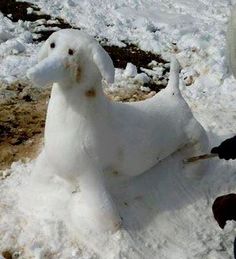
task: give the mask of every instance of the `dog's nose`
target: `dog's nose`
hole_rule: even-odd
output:
[[[43,86],[50,84],[54,82],[60,82],[60,81],[65,79],[66,73],[66,58],[62,56],[58,55],[51,55],[43,60],[32,68],[27,71],[27,77],[36,85],[40,87]]]

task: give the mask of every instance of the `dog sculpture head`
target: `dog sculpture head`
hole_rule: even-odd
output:
[[[112,60],[108,54],[99,44],[95,39],[85,33],[78,30],[70,29],[65,29],[53,33],[46,41],[41,48],[38,59],[38,64],[32,68],[28,70],[27,75],[36,85],[41,86],[56,82],[65,85],[73,85],[77,83],[85,84],[91,82],[96,82],[104,78],[108,83],[112,83],[114,80],[114,68]]]

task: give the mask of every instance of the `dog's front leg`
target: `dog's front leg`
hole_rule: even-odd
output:
[[[76,215],[86,221],[90,229],[100,232],[104,232],[108,231],[113,232],[117,231],[121,225],[121,219],[119,215],[118,211],[114,203],[110,194],[106,188],[102,175],[99,171],[94,168],[90,168],[84,172],[78,177],[77,184],[77,191],[73,195],[73,204],[72,213],[72,217],[76,217]]]

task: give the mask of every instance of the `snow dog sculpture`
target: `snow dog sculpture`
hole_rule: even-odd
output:
[[[83,32],[71,29],[65,29],[52,34],[43,45],[39,54],[39,63],[28,71],[28,76],[35,84],[42,86],[53,83],[46,119],[44,147],[36,162],[35,173],[42,174],[47,172],[61,176],[77,188],[88,204],[88,214],[100,231],[114,231],[118,229],[121,223],[118,211],[104,183],[104,174],[110,174],[114,173],[129,176],[136,176],[146,171],[171,154],[187,146],[191,149],[192,154],[200,153],[205,151],[207,141],[205,133],[202,127],[193,116],[191,111],[181,94],[179,88],[179,63],[174,57],[171,62],[171,68],[168,86],[154,97],[144,101],[129,103],[119,103],[111,101],[104,95],[102,87],[102,78],[111,84],[114,79],[114,67],[111,59],[105,50],[101,47],[97,41]]]

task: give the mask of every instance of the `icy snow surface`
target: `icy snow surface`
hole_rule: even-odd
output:
[[[72,225],[67,220],[67,211],[69,198],[66,184],[60,179],[54,179],[54,183],[50,188],[39,183],[37,190],[32,190],[26,198],[31,210],[21,204],[23,190],[27,190],[32,163],[26,165],[15,163],[10,170],[11,175],[0,182],[0,251],[10,248],[20,253],[22,258],[100,258],[107,259],[111,258],[134,259],[144,258],[171,259],[231,259],[233,241],[235,234],[235,223],[229,223],[223,232],[216,224],[211,213],[211,205],[216,196],[236,190],[236,162],[224,162],[213,158],[207,171],[202,172],[204,176],[201,180],[189,178],[181,173],[181,165],[176,155],[169,158],[150,171],[127,184],[114,186],[113,192],[124,221],[124,229],[108,238],[102,235],[83,233],[75,229],[68,229]],[[172,43],[176,43],[176,56],[183,67],[182,75],[185,82],[192,76],[194,83],[187,87],[182,82],[182,91],[197,118],[207,130],[212,147],[224,139],[236,133],[236,110],[235,106],[236,90],[236,81],[228,72],[225,56],[225,36],[227,20],[232,1],[222,0],[145,0],[124,0],[90,1],[68,0],[58,1],[36,0],[31,2],[36,3],[46,12],[56,16],[60,16],[71,23],[84,29],[91,34],[112,43],[122,45],[123,40],[138,44],[142,49],[156,51],[168,59],[173,49]],[[24,23],[13,24],[8,19],[1,17],[0,36],[1,42],[0,47],[0,79],[10,81],[23,77],[27,68],[35,62],[35,56],[38,46],[31,43]],[[135,76],[135,70],[130,66],[125,73]]]

